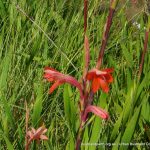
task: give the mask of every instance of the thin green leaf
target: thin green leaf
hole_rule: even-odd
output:
[[[6,145],[8,150],[14,150],[13,146],[9,140],[5,135],[3,135],[4,141],[5,139]]]
[[[141,106],[139,106],[135,112],[133,116],[129,122],[128,123],[124,133],[121,140],[121,143],[128,143],[128,145],[131,141],[133,134],[135,130],[136,125],[137,125],[139,113],[140,113]],[[120,150],[124,149],[123,150],[129,149],[128,148],[128,146],[121,145]]]
[[[114,125],[114,127],[111,134],[110,140],[112,143],[115,139],[119,131],[119,129],[121,125],[123,113],[122,112],[120,116]]]
[[[43,94],[43,87],[42,83],[39,84],[38,82],[36,86],[35,85],[36,89],[35,92],[36,90],[36,100],[34,106],[32,118],[32,122],[34,127],[38,125],[39,120],[40,122],[41,111],[42,113],[42,108]]]

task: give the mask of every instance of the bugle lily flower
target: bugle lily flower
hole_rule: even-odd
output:
[[[95,114],[95,115],[101,117],[99,118],[106,119],[106,121],[109,117],[108,113],[106,111],[99,107],[91,105],[90,105],[86,107],[82,120],[83,118],[83,121],[86,121],[87,116],[89,112],[91,112]]]
[[[37,130],[33,128],[29,131],[27,133],[28,139],[29,137],[28,144],[32,142],[30,141],[36,140],[38,142],[41,140],[48,140],[48,137],[45,135],[44,135],[47,131],[47,129],[43,126],[42,126],[37,129]]]
[[[63,74],[54,69],[49,67],[45,67],[44,71],[45,75],[44,73],[44,78],[48,80],[50,82],[54,82],[52,86],[50,88],[49,92],[51,93],[59,86],[65,83],[68,83],[72,85],[73,86],[74,86],[79,90],[81,99],[83,99],[84,98],[82,90],[82,87],[80,83],[73,77],[72,76]]]
[[[111,74],[113,71],[113,69],[112,68],[102,69],[104,70],[99,70],[95,68],[91,70],[87,73],[86,79],[89,80],[93,81],[92,82],[92,89],[93,93],[96,93],[101,87],[102,89],[105,93],[107,93],[109,92],[109,89],[108,84],[113,82],[113,78]]]

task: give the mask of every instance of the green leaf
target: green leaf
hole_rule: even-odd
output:
[[[90,138],[89,143],[97,143],[99,139],[101,130],[102,130],[102,125],[101,127],[102,119],[101,118],[95,117],[95,118],[92,128],[91,132],[91,136],[88,138]],[[88,150],[95,150],[96,148],[96,146],[92,146],[88,147],[91,148]]]
[[[12,25],[16,17],[16,15],[14,11],[14,4],[10,5],[9,6],[9,13],[10,25]]]
[[[72,130],[74,135],[75,135],[76,131],[76,115],[77,105],[76,107],[75,103],[72,98],[73,97],[73,93],[70,85],[66,84],[65,83],[63,95],[64,103],[64,108],[66,120],[67,120],[71,130]]]
[[[70,139],[67,144],[66,149],[67,150],[74,150],[75,148],[75,143],[73,138],[70,134],[69,138],[70,136]]]
[[[127,69],[127,89],[129,89],[132,85],[132,81],[130,69]]]
[[[121,137],[121,133],[120,133],[113,144],[112,145],[112,150],[118,150],[119,149],[119,145]]]
[[[3,18],[5,16],[6,12],[6,10],[3,2],[5,1],[0,0],[0,16]]]
[[[135,112],[133,116],[129,122],[128,123],[124,133],[121,140],[121,143],[130,143],[131,140],[134,132],[135,130],[136,125],[138,121],[138,117],[140,112],[141,106],[139,106]],[[124,150],[128,149],[128,146],[121,145],[120,150]]]
[[[125,124],[128,119],[130,114],[132,114],[132,111],[134,107],[134,103],[136,102],[133,102],[137,100],[135,99],[136,89],[136,83],[134,83],[134,80],[133,82],[129,89],[128,88],[128,92],[126,98],[126,99],[123,110],[123,124]]]
[[[6,145],[8,150],[14,150],[13,146],[9,140],[5,135],[3,135],[4,141],[5,139]]]
[[[85,144],[89,142],[89,133],[88,126],[86,126],[84,132],[82,140],[83,146],[82,144],[81,149],[86,150],[88,150],[88,145]]]
[[[0,90],[0,99],[2,102],[4,106],[4,110],[6,115],[8,119],[8,121],[12,127],[14,130],[15,128],[15,123],[14,118],[12,114],[10,105],[9,104],[4,96],[4,94],[3,96]]]
[[[119,118],[116,122],[112,131],[111,138],[110,136],[110,140],[112,143],[115,139],[119,131],[119,129],[121,125],[123,113],[122,112]]]
[[[121,48],[124,56],[126,60],[126,62],[127,62],[129,67],[132,67],[133,63],[133,59],[131,54],[130,53],[128,48],[123,44],[121,44]]]
[[[5,57],[3,59],[1,64],[1,68],[0,69],[3,69],[1,70],[0,81],[0,86],[1,92],[4,91],[2,92],[6,92],[7,86],[7,82],[9,75],[8,77],[10,66],[11,68],[11,62],[13,49],[13,45],[10,45],[10,47],[9,51],[5,53]]]
[[[150,105],[148,100],[149,96],[145,95],[143,98],[142,109],[141,110],[141,114],[146,121],[149,122],[150,122],[150,114],[149,116],[150,112]]]
[[[65,116],[69,124],[70,124],[70,111],[71,113],[70,106],[70,99],[68,90],[68,86],[66,83],[64,86],[63,96],[64,102],[64,106]]]
[[[69,98],[70,97],[71,98],[70,101],[70,112],[71,110],[70,116],[70,120],[72,128],[74,134],[75,136],[76,130],[76,118],[77,120],[76,115],[77,111],[77,107],[74,100],[73,101],[73,96],[74,96],[70,85],[68,85]]]
[[[36,99],[33,110],[32,121],[34,127],[37,126],[40,120],[41,112],[42,112],[42,108],[43,94],[43,87],[42,83],[38,83],[34,86],[36,87],[35,92],[36,90]]]
[[[139,98],[140,94],[143,90],[145,88],[149,86],[149,82],[146,82],[150,80],[150,72],[148,72],[144,77],[144,79],[140,82],[142,83],[139,83],[137,91],[136,98],[137,100]]]

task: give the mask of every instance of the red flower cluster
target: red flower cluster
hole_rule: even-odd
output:
[[[109,89],[108,84],[112,82],[113,82],[113,78],[111,74],[113,71],[112,67],[107,69],[100,70],[96,69],[93,69],[88,72],[86,76],[86,79],[90,81],[92,81],[92,89],[93,93],[95,93],[101,88],[104,92],[108,93]],[[68,83],[78,88],[78,91],[79,89],[81,99],[85,99],[84,98],[82,87],[80,83],[73,77],[68,75],[63,74],[52,68],[47,67],[44,69],[45,75],[44,73],[44,78],[48,80],[50,82],[54,82],[52,86],[51,85],[50,90],[49,92],[51,93],[60,85],[64,83]],[[89,105],[85,110],[84,117],[81,119],[86,120],[87,115],[89,112],[93,112],[96,115],[104,119],[108,119],[109,117],[108,113],[104,110],[96,106]]]

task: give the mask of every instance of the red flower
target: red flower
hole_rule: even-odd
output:
[[[80,93],[81,98],[82,100],[84,96],[83,96],[81,84],[73,77],[68,75],[63,74],[52,68],[46,67],[45,66],[44,73],[45,71],[44,78],[46,79],[50,82],[54,82],[54,84],[50,87],[50,91],[49,92],[51,93],[60,85],[64,83],[68,83],[78,88],[78,89]]]
[[[101,70],[95,69],[93,69],[88,72],[86,78],[88,80],[92,80],[92,90],[95,94],[99,89],[99,88],[103,88],[101,89],[106,93],[108,93],[109,89],[108,84],[112,82],[113,82],[113,78],[111,74],[113,71],[113,69],[112,68],[108,68],[106,69]]]
[[[32,143],[31,142],[31,141],[36,140],[37,140],[38,143],[40,139],[41,140],[48,140],[48,137],[45,135],[44,135],[47,131],[47,129],[43,126],[39,127],[36,131],[33,127],[30,131],[27,132],[28,139],[29,137],[28,144]]]
[[[106,121],[109,117],[108,113],[106,111],[99,107],[91,105],[90,105],[86,107],[82,120],[83,118],[83,121],[86,121],[87,115],[90,111],[91,112],[95,114],[95,115],[101,117],[99,118],[106,119]]]

